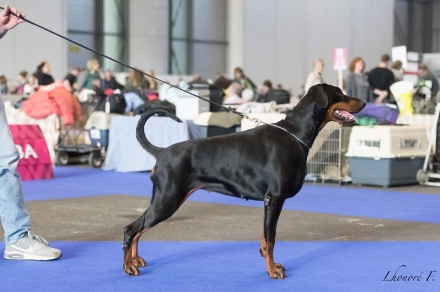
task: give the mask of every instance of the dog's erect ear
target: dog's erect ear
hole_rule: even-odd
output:
[[[326,108],[328,105],[328,95],[326,89],[327,85],[325,84],[319,84],[314,86],[309,89],[308,94],[310,94],[313,99],[314,102],[322,108]]]

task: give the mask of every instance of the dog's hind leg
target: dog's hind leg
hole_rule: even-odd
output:
[[[138,243],[141,236],[144,232],[172,216],[194,190],[186,192],[177,191],[175,187],[176,192],[172,192],[171,195],[165,195],[159,194],[156,190],[150,205],[143,215],[137,220],[124,228],[124,242],[123,246],[124,252],[124,263],[123,268],[126,273],[130,275],[138,275],[139,271],[138,267],[142,267],[146,265],[146,263],[143,258],[138,255]]]
[[[263,237],[261,242],[260,249],[261,255],[265,257],[267,271],[270,277],[275,279],[280,277],[282,280],[286,276],[284,267],[280,264],[274,262],[273,252],[275,243],[276,232],[277,224],[282,208],[285,199],[275,197],[269,198],[269,202],[265,204],[264,225]]]
[[[142,235],[146,230],[147,229],[144,229],[138,233],[134,238],[133,241],[131,254],[132,256],[133,264],[138,267],[145,267],[147,264],[145,260],[141,257],[139,256],[138,251],[138,244],[139,240]]]
[[[138,267],[142,266],[146,266],[146,262],[140,257],[137,252],[138,242],[141,236],[146,230],[144,227],[144,223],[146,212],[134,222],[124,228],[124,242],[123,246],[124,254],[124,263],[123,268],[126,273],[130,275],[139,275]]]

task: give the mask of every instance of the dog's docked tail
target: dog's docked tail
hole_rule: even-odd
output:
[[[136,136],[138,141],[145,150],[155,157],[158,155],[163,148],[155,146],[149,142],[145,134],[145,130],[144,128],[147,121],[151,116],[158,114],[162,114],[167,116],[178,122],[182,122],[181,120],[167,109],[158,107],[153,109],[149,110],[142,115],[138,123],[136,130]]]

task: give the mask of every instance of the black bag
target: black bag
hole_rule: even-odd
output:
[[[218,104],[222,104],[224,95],[223,91],[220,87],[206,83],[193,83],[189,88],[189,89],[208,90],[210,95],[206,96],[201,96],[205,98],[209,96],[209,100],[214,102]],[[217,112],[222,111],[222,108],[214,104],[210,103],[210,112]]]
[[[265,102],[269,102],[274,101],[277,103],[275,104],[285,104],[290,103],[290,96],[289,92],[283,89],[273,89],[268,92],[265,98]]]
[[[142,105],[136,108],[133,112],[134,115],[140,115],[153,108],[159,107],[162,108],[169,110],[171,113],[176,114],[176,109],[175,105],[165,100],[154,100],[150,101],[147,101]],[[164,115],[162,114],[157,114],[160,115]]]
[[[97,111],[101,111],[105,112],[106,107],[106,103],[109,102],[110,109],[109,113],[123,114],[127,105],[124,96],[121,94],[112,94],[107,97],[103,97],[99,102],[95,110]]]

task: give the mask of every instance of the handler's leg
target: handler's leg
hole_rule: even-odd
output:
[[[17,171],[17,167],[19,159],[19,155],[12,138],[6,118],[4,104],[0,95],[0,216],[5,233],[6,248],[4,254],[4,258],[12,260],[51,260],[61,257],[61,251],[50,247],[46,240],[34,234],[31,230],[31,224],[29,214],[25,208],[24,203],[20,177]]]
[[[21,180],[17,170],[17,166],[19,159],[19,155],[12,138],[6,118],[4,104],[0,96],[0,212],[2,224],[5,232],[5,241],[7,245],[16,243],[27,234],[27,231],[31,229],[31,224],[29,215],[25,208],[21,186]]]

